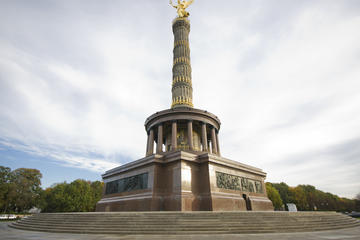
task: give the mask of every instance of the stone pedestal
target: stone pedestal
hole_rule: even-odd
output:
[[[251,210],[260,211],[273,210],[271,201],[267,198],[264,180],[266,174],[259,169],[230,160],[208,153],[192,153],[179,150],[165,153],[152,155],[106,172],[103,176],[105,185],[103,198],[97,204],[96,211],[242,211]]]

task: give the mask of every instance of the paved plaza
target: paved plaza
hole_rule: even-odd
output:
[[[229,240],[237,239],[242,240],[263,240],[267,239],[276,240],[347,240],[360,240],[360,227],[329,231],[310,232],[302,233],[282,233],[260,234],[232,234],[210,235],[178,235],[174,236],[164,235],[130,235],[125,236],[117,235],[110,235],[96,234],[92,235],[86,234],[75,234],[51,233],[27,231],[19,230],[8,227],[9,222],[0,222],[0,239],[5,240],[79,240],[91,240],[100,239],[104,240],[127,239],[134,239],[141,240],[145,239],[154,240],[172,240],[170,239],[179,240],[187,240],[191,239],[202,240],[220,240],[224,239]]]

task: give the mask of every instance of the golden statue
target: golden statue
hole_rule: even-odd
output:
[[[188,0],[190,1],[182,0],[178,0],[178,4],[176,7],[173,3],[172,0],[170,0],[170,5],[177,9],[178,16],[182,18],[184,17],[188,17],[189,16],[189,12],[185,11],[185,10],[189,5],[193,3],[194,0]]]

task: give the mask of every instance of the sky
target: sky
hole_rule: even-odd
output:
[[[321,190],[353,199],[360,189],[360,0],[303,0],[299,1],[277,0],[228,1],[196,0],[189,8],[191,25],[190,40],[194,107],[216,113],[222,123],[219,135],[221,153],[224,157],[260,168],[267,173],[267,182],[285,182],[289,185],[310,184]],[[177,13],[166,1],[137,1],[85,0],[64,1],[56,0],[1,0],[0,7],[0,165],[14,169],[22,167],[39,169],[43,175],[42,187],[48,187],[55,183],[78,179],[101,180],[101,174],[112,168],[144,157],[146,144],[145,119],[155,112],[170,108],[171,102],[172,57],[173,39],[171,24]]]

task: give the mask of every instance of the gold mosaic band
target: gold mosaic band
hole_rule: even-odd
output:
[[[191,107],[193,107],[192,99],[182,99],[181,95],[179,98],[178,96],[175,100],[174,98],[171,106],[173,109],[174,105],[187,105]]]

